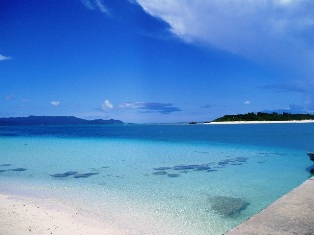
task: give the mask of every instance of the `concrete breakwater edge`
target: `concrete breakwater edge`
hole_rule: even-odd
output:
[[[298,234],[307,235],[314,234],[314,225],[313,221],[314,215],[314,177],[311,177],[302,184],[274,202],[269,206],[240,225],[226,233],[226,235],[257,235],[270,234],[275,235],[284,234],[288,235],[293,234]]]

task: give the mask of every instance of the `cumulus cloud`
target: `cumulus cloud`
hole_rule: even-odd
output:
[[[52,101],[51,104],[52,106],[56,106],[56,107],[60,105],[60,102],[58,101]]]
[[[245,101],[244,104],[247,105],[251,104],[251,102],[249,101]]]
[[[0,56],[0,61],[8,60],[13,59],[11,57],[2,55],[1,53]]]
[[[265,62],[276,62],[283,65],[295,65],[310,68],[314,57],[313,31],[314,21],[314,1],[310,0],[299,1],[297,0],[249,0],[245,1],[233,0],[174,0],[170,1],[166,0],[136,0],[139,5],[149,14],[162,20],[168,23],[172,33],[186,42],[191,43],[199,43]],[[294,59],[292,63],[292,55]]]
[[[109,100],[105,100],[103,104],[101,106],[102,110],[106,110],[113,109],[113,105],[111,104]]]
[[[98,10],[103,13],[106,14],[110,13],[109,12],[103,1],[104,0],[81,0],[81,1],[85,7],[91,10]]]
[[[157,112],[163,114],[170,114],[173,112],[182,111],[182,110],[178,108],[173,106],[173,104],[169,103],[157,103],[133,102],[126,102],[119,105],[120,108],[139,109],[141,111],[139,112],[146,113]]]

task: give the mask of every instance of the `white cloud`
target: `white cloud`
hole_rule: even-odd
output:
[[[98,10],[103,13],[108,14],[109,12],[103,1],[104,0],[81,0],[81,1],[85,7],[86,7],[91,10]]]
[[[153,16],[161,19],[168,23],[172,33],[186,42],[191,43],[198,43],[224,50],[263,62],[275,62],[282,65],[289,66],[293,65],[297,67],[305,66],[313,72],[312,67],[312,62],[314,58],[313,33],[314,21],[314,1],[310,0],[299,1],[297,0],[248,0],[244,1],[234,0],[174,0],[170,1],[166,0],[136,0],[146,12]]]
[[[103,104],[101,106],[102,109],[105,110],[113,109],[113,105],[111,104],[109,100],[105,100]]]
[[[60,102],[58,101],[53,101],[52,100],[51,105],[55,106],[59,106],[60,104]]]
[[[244,104],[247,105],[251,104],[251,102],[249,101],[245,101]]]
[[[121,108],[140,108],[144,107],[144,103],[142,102],[126,102],[122,103],[118,106]]]
[[[1,53],[0,56],[0,61],[8,60],[13,59],[11,57],[2,55]]]

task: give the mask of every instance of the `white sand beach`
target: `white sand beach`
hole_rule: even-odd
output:
[[[60,235],[73,234],[91,234],[95,235],[100,234],[120,234],[129,234],[124,231],[120,231],[112,226],[87,217],[65,205],[52,200],[46,199],[29,198],[22,196],[0,194],[0,234],[13,235],[36,234],[56,234]]]
[[[39,234],[55,234],[59,235],[76,234],[92,235],[103,234],[118,235],[131,234],[126,231],[123,231],[111,225],[105,224],[92,218],[86,216],[66,205],[51,199],[41,199],[17,195],[12,195],[0,194],[0,234],[12,235]],[[313,190],[314,178],[311,178],[298,187],[293,190],[256,215],[246,221],[237,227],[226,233],[227,235],[249,234],[253,235],[262,234],[313,234],[314,229],[312,225],[313,209]]]
[[[300,120],[302,121],[297,120],[293,120],[291,121],[242,121],[220,122],[213,122],[203,123],[206,124],[218,125],[223,124],[281,124],[302,123],[314,123],[314,120]]]

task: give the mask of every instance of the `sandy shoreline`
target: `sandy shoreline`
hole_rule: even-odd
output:
[[[37,234],[58,234],[62,235],[71,234],[100,234],[128,234],[127,232],[121,231],[115,227],[90,218],[61,203],[48,199],[29,198],[25,196],[21,196],[0,194],[0,234],[12,235]]]
[[[13,235],[36,234],[52,234],[65,235],[70,234],[115,235],[131,234],[130,232],[121,229],[117,226],[103,222],[84,214],[68,205],[53,199],[29,197],[24,195],[0,193],[0,234]],[[314,191],[314,176],[281,198],[265,209],[237,227],[226,233],[231,235],[250,234],[312,234],[314,230],[312,222],[314,207],[313,195]],[[159,235],[165,233],[155,233]]]
[[[223,124],[221,125],[228,124],[283,124],[300,123],[314,123],[314,120],[304,120],[300,121],[294,120],[292,121],[240,121],[222,122],[217,122],[203,123],[205,124],[214,125],[218,125]]]

